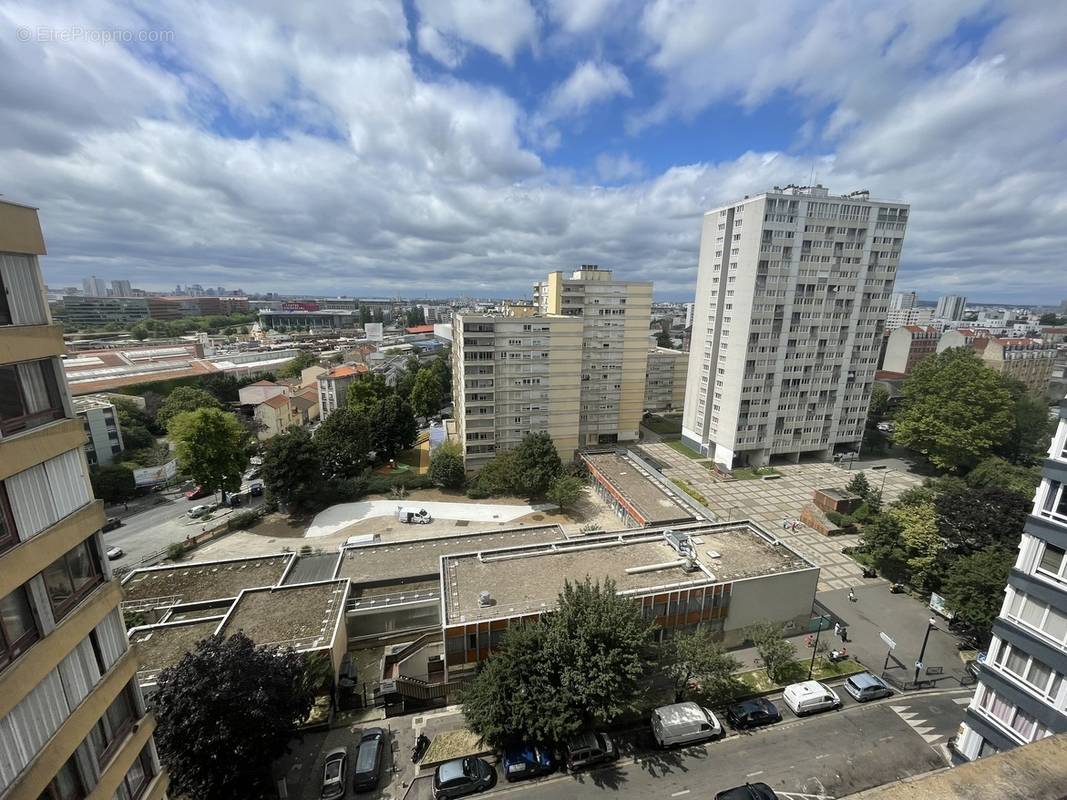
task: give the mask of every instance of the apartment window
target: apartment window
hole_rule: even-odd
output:
[[[36,361],[0,366],[0,433],[8,435],[33,428],[64,416],[64,410],[52,360],[46,359]]]
[[[90,592],[103,581],[102,571],[90,539],[82,542],[46,568],[42,573],[56,621],[60,620]]]
[[[3,482],[0,482],[0,553],[17,543],[18,539],[14,520]]]
[[[1050,667],[1014,645],[1002,642],[996,656],[995,663],[1002,669],[1026,684],[1042,696],[1054,700],[1058,695],[1063,678]]]
[[[19,656],[24,650],[39,638],[39,634],[27,593],[24,587],[20,587],[0,600],[0,668],[4,667]]]
[[[1058,481],[1049,481],[1047,491],[1041,509],[1041,514],[1044,516],[1056,517],[1062,519],[1067,519],[1067,491],[1062,483]]]
[[[113,797],[113,800],[138,800],[144,793],[150,783],[154,773],[153,765],[148,744],[142,750],[119,786]]]
[[[7,296],[7,290],[4,284],[2,273],[0,275],[0,325],[12,325],[13,321]]]
[[[1045,543],[1043,552],[1037,568],[1038,572],[1046,574],[1059,580],[1065,580],[1065,568],[1067,568],[1067,562],[1065,550],[1049,543]]]
[[[135,707],[131,695],[131,690],[128,685],[111,704],[90,732],[89,740],[102,766],[109,762],[121,743],[136,721]]]
[[[71,756],[58,772],[53,780],[40,796],[39,800],[82,800],[87,793],[78,771],[75,760],[75,756]]]

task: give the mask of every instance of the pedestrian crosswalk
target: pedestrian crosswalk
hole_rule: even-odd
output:
[[[929,706],[919,709],[912,705],[891,705],[890,708],[931,746],[936,747],[948,741],[956,732],[955,727],[950,729],[946,727],[946,721],[943,716],[936,721],[928,719],[930,710]],[[961,697],[952,698],[952,703],[958,706],[966,706],[971,700],[970,695]]]

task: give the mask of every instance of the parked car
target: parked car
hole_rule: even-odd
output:
[[[604,733],[585,732],[573,738],[566,746],[566,762],[568,769],[577,770],[614,760],[618,754],[617,746],[611,737]]]
[[[236,493],[229,496],[227,500],[228,507],[235,508],[241,506],[243,502],[242,495]]]
[[[433,521],[432,517],[426,509],[418,507],[402,506],[398,506],[395,513],[396,517],[400,522],[408,524],[427,524]]]
[[[462,797],[484,791],[495,786],[497,778],[495,769],[485,760],[475,757],[466,757],[453,760],[440,765],[435,769],[432,785],[432,796],[437,800]]]
[[[775,705],[766,698],[758,697],[730,705],[726,710],[725,715],[727,720],[734,729],[746,729],[781,722],[781,714]]]
[[[107,532],[121,527],[123,524],[122,520],[117,517],[108,517],[102,528],[102,532]]]
[[[210,495],[212,493],[200,485],[198,485],[185,493],[186,499],[191,500],[199,499]]]
[[[757,783],[747,783],[743,786],[740,786],[718,792],[715,796],[715,800],[777,800],[778,796],[768,784],[762,782]]]
[[[249,495],[255,497],[263,495],[263,486],[259,483],[255,483],[257,484],[252,484],[249,490]]]
[[[356,792],[364,792],[373,790],[378,786],[383,752],[387,745],[385,730],[381,728],[376,727],[365,730],[361,738],[353,769],[353,787]]]
[[[505,749],[503,753],[502,762],[503,774],[507,781],[512,782],[552,773],[556,767],[555,760],[549,750],[543,746],[525,744]]]
[[[322,786],[320,796],[324,800],[344,797],[346,790],[347,752],[344,748],[337,748],[326,754],[323,770]]]
[[[841,700],[835,692],[824,684],[814,680],[810,680],[788,685],[783,692],[783,699],[786,704],[797,716],[801,716],[841,707]]]
[[[252,480],[260,477],[262,473],[262,469],[259,467],[254,467],[246,472],[244,476],[245,480]]]
[[[111,546],[106,551],[106,555],[109,560],[115,560],[123,557],[125,554],[124,550],[120,547],[116,546]]]
[[[892,422],[881,422],[876,425],[878,431],[888,433],[894,431],[894,426]]]
[[[653,710],[650,721],[653,735],[659,747],[664,748],[713,739],[722,735],[723,731],[721,724],[712,712],[694,702],[683,702],[660,707]]]
[[[891,696],[895,693],[884,680],[868,672],[850,676],[844,683],[844,690],[860,703]]]
[[[208,504],[203,504],[192,507],[187,514],[192,518],[197,518],[205,515],[212,511],[213,509],[212,505]]]

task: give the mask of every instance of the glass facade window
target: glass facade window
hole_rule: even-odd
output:
[[[0,553],[19,542],[11,509],[3,482],[0,482]]]
[[[113,796],[113,800],[137,800],[142,797],[155,774],[149,746],[148,744],[142,750],[121,783]]]
[[[0,434],[9,435],[33,428],[64,416],[63,402],[52,359],[34,361],[0,366]]]
[[[1067,569],[1067,560],[1065,550],[1054,545],[1045,543],[1041,558],[1038,565],[1038,572],[1063,580],[1065,575],[1065,569]]]
[[[76,764],[74,755],[61,768],[54,779],[40,796],[39,800],[83,800],[87,794]]]
[[[119,745],[136,722],[136,714],[130,687],[126,687],[116,698],[90,732],[89,740],[101,766],[108,763]]]
[[[39,638],[39,633],[26,590],[22,586],[0,600],[0,669],[19,656],[25,649]]]
[[[91,539],[81,543],[46,568],[42,573],[55,618],[57,622],[95,587],[103,582],[103,571],[93,548],[93,543]]]

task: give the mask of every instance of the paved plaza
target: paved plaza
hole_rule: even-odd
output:
[[[857,472],[826,463],[811,463],[773,467],[782,477],[772,480],[759,479],[728,481],[718,480],[709,469],[711,461],[692,459],[663,443],[647,443],[637,447],[638,452],[646,454],[659,464],[664,475],[684,481],[708,500],[707,507],[721,520],[749,519],[756,522],[785,541],[821,568],[819,591],[832,591],[876,582],[880,579],[863,579],[861,565],[841,552],[842,548],[858,545],[857,535],[825,536],[798,522],[795,531],[783,529],[783,520],[797,520],[804,506],[811,501],[813,492],[816,488],[843,488]],[[895,469],[865,471],[872,488],[883,490],[884,503],[893,502],[904,490],[921,484],[921,477]]]

